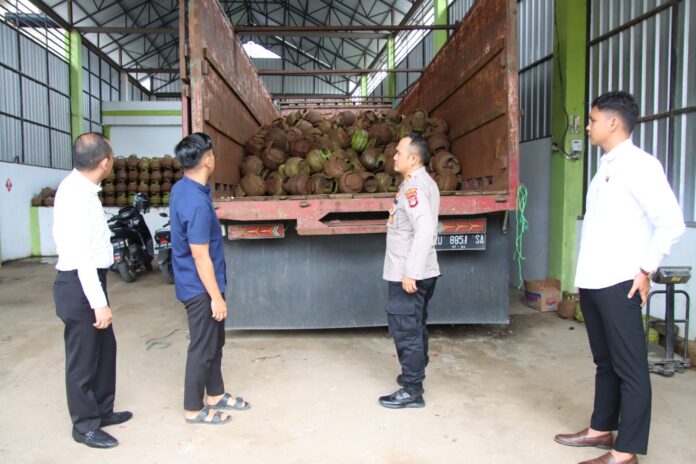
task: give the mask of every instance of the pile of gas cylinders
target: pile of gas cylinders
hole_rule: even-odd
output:
[[[112,171],[108,177],[103,183],[100,197],[104,206],[124,206],[132,204],[136,193],[142,193],[147,194],[153,206],[169,205],[169,193],[174,183],[183,177],[183,170],[181,164],[173,157],[167,154],[163,157],[149,158],[132,155],[128,157],[115,157]]]
[[[394,109],[381,113],[368,110],[360,112],[344,111],[326,115],[316,110],[298,110],[283,118],[276,119],[245,143],[245,155],[241,167],[241,180],[235,191],[235,197],[309,195],[395,192],[403,179],[394,169],[394,157],[398,141],[413,132],[419,133],[427,140],[431,156],[429,170],[441,191],[458,190],[461,167],[457,157],[450,152],[450,142],[447,122],[441,119],[429,117],[425,110],[417,110],[409,115],[403,115]]]

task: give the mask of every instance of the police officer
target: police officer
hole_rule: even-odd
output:
[[[424,167],[428,160],[428,144],[420,135],[414,133],[400,140],[394,157],[395,170],[405,177],[391,208],[387,228],[387,243],[383,275],[388,284],[388,297],[387,310],[389,333],[394,339],[402,372],[397,378],[397,382],[402,388],[390,395],[379,397],[379,403],[388,408],[418,408],[426,406],[423,397],[423,382],[428,361],[427,305],[432,296],[437,278],[440,274],[435,248],[440,198],[437,186]]]

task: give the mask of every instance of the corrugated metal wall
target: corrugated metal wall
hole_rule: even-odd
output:
[[[553,51],[553,28],[554,0],[520,0],[518,4],[519,89],[520,110],[520,143],[551,136],[551,107]]]
[[[433,33],[423,30],[405,31],[397,33],[394,41],[395,53],[395,68],[399,69],[410,68],[423,68],[427,66],[434,56]],[[432,0],[425,0],[411,18],[408,24],[430,25],[434,24],[434,13]],[[402,96],[417,79],[421,73],[395,73],[396,87],[396,96],[394,104],[398,104]],[[386,96],[388,92],[386,73],[378,73],[368,77],[368,95],[373,96]],[[384,55],[377,64],[377,68],[387,69],[387,59]],[[359,89],[354,95],[359,95]]]
[[[169,75],[163,75],[163,77],[154,76],[152,80],[152,89],[153,93],[181,93],[181,82],[176,74],[176,80],[170,81]],[[169,100],[180,100],[180,98],[166,98]]]
[[[520,99],[521,112],[520,141],[524,142],[550,136],[553,40],[553,8],[554,0],[520,0],[518,4],[518,31],[519,35]],[[434,34],[430,31],[408,54],[406,58],[397,64],[397,68],[416,68],[427,67],[434,57]],[[460,21],[474,4],[476,0],[455,0],[448,6],[449,24]],[[397,73],[396,78],[396,96],[403,95],[418,78],[421,73]],[[387,94],[386,79],[373,91],[372,96],[383,96]]]
[[[454,0],[450,5],[448,9],[449,21],[450,24],[456,23],[462,19],[473,5],[476,0]]]
[[[95,51],[83,44],[82,49],[83,84],[83,103],[84,131],[103,133],[101,122],[101,101],[118,101],[120,97],[120,81],[118,69],[110,65],[110,63],[99,56]],[[132,93],[131,100],[149,100],[149,96],[131,84]]]
[[[69,70],[65,55],[64,31],[57,29],[17,28],[15,24],[0,20],[0,136],[0,160],[49,167],[68,168],[72,166],[70,151],[70,121]]]
[[[283,76],[272,76],[266,75],[260,77],[270,94],[278,94],[283,93]],[[251,60],[257,70],[260,69],[265,69],[280,70],[284,69],[283,60],[279,59],[261,58],[255,58]],[[312,93],[312,87],[311,82],[305,86],[310,89],[298,93]],[[290,70],[290,62],[286,65]],[[284,93],[293,93],[288,90]]]
[[[334,94],[338,95],[347,93],[348,91],[346,78],[342,76],[284,76],[262,75],[261,79],[270,94]],[[257,70],[297,70],[301,68],[286,60],[266,58],[253,58],[252,61]],[[307,63],[303,69],[317,69],[316,63]],[[271,50],[278,54],[284,53],[280,48],[270,47]]]
[[[693,0],[672,1],[662,0],[620,0],[609,2],[592,0],[590,14],[590,44],[588,68],[588,105],[597,96],[610,90],[624,90],[633,94],[639,104],[641,117],[633,135],[634,143],[657,157],[665,168],[674,191],[683,207],[686,220],[692,222],[696,220],[696,47],[696,7]],[[601,154],[597,146],[588,149],[588,182],[596,171]]]

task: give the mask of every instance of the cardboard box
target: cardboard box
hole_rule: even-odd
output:
[[[554,311],[558,309],[558,305],[563,297],[560,289],[561,285],[559,280],[547,278],[543,280],[525,280],[525,301],[527,305],[541,312]]]

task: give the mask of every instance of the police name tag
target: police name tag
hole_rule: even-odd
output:
[[[480,234],[462,234],[438,235],[435,248],[439,251],[453,251],[476,250],[486,250],[486,233]]]

